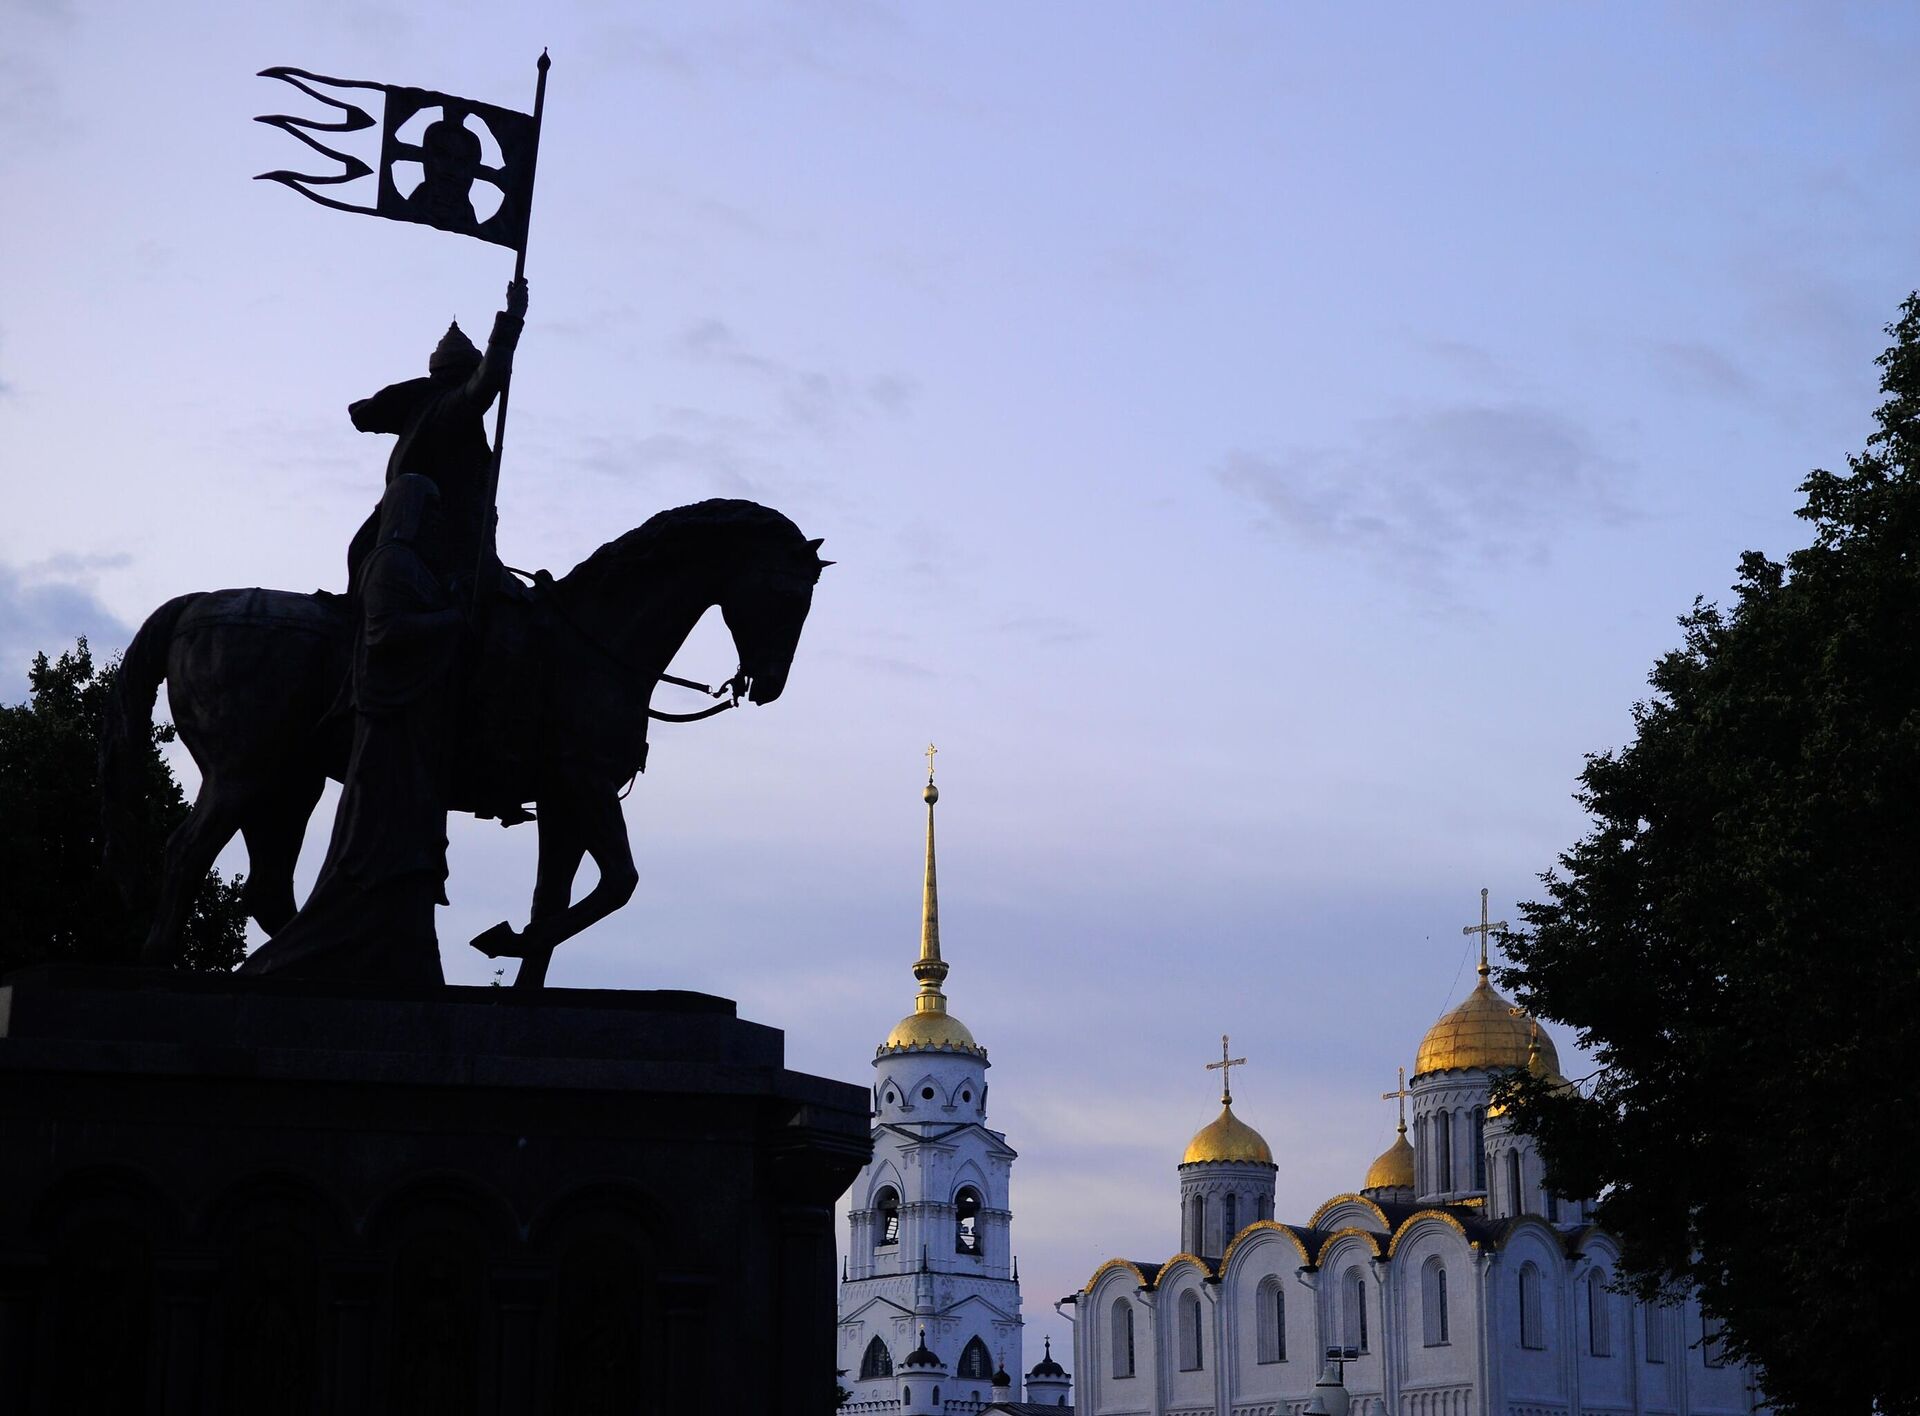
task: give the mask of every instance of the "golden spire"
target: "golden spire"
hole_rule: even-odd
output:
[[[1479,938],[1479,962],[1477,971],[1482,985],[1486,985],[1490,974],[1488,951],[1488,939],[1491,932],[1497,930],[1505,931],[1508,927],[1506,920],[1489,923],[1488,897],[1490,892],[1484,887],[1480,890],[1481,901],[1480,924],[1462,927],[1463,934],[1477,934]]]
[[[946,999],[940,988],[949,970],[940,953],[934,817],[934,807],[940,796],[933,780],[936,747],[930,743],[925,754],[928,760],[928,780],[922,795],[928,809],[920,953],[912,971],[920,986],[915,1006],[916,1013],[946,1013]]]
[[[937,749],[930,743],[926,751],[929,767],[927,783],[922,794],[928,811],[920,950],[912,972],[920,985],[913,1012],[896,1024],[878,1051],[877,1058],[902,1050],[945,1050],[969,1053],[984,1059],[986,1054],[962,1022],[947,1012],[947,1000],[940,988],[949,971],[940,951],[934,821],[934,806],[940,796],[933,782],[933,762]]]

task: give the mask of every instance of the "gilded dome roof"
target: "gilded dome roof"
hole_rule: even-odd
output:
[[[1492,988],[1484,973],[1476,987],[1464,1001],[1444,1015],[1429,1029],[1418,1050],[1414,1074],[1457,1069],[1509,1069],[1527,1067],[1535,1023]],[[1539,1046],[1543,1061],[1557,1074],[1559,1062],[1551,1038],[1539,1033]]]
[[[1366,1176],[1362,1191],[1384,1188],[1413,1188],[1415,1184],[1415,1153],[1407,1139],[1403,1125],[1393,1144],[1371,1163]]]
[[[898,1022],[889,1033],[881,1048],[882,1052],[900,1050],[943,1050],[964,1052],[985,1056],[985,1050],[977,1044],[970,1031],[961,1021],[949,1013],[928,1011],[910,1014]]]
[[[1551,1052],[1552,1044],[1536,1023],[1532,1025],[1526,1068],[1531,1075],[1542,1079],[1551,1086],[1564,1087],[1568,1085],[1565,1078],[1558,1072],[1557,1059]],[[1507,1108],[1498,1104],[1489,1106],[1487,1113],[1489,1119],[1503,1115]]]
[[[1194,1135],[1186,1150],[1181,1164],[1216,1162],[1250,1162],[1272,1165],[1273,1161],[1271,1150],[1259,1133],[1236,1117],[1231,1110],[1231,1103],[1227,1101],[1218,1117]]]

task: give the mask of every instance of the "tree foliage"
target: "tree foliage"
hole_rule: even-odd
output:
[[[1502,980],[1527,1008],[1574,1025],[1599,1065],[1589,1085],[1572,1094],[1513,1078],[1517,1126],[1537,1137],[1556,1191],[1602,1195],[1597,1219],[1627,1246],[1623,1277],[1643,1298],[1691,1284],[1724,1328],[1729,1354],[1753,1362],[1778,1410],[1799,1413],[1920,1413],[1920,1370],[1907,1345],[1909,1316],[1920,1304],[1920,1271],[1900,1228],[1920,1157],[1920,1126],[1908,1074],[1920,1036],[1920,295],[1889,328],[1876,428],[1844,474],[1816,470],[1800,486],[1813,543],[1780,562],[1745,553],[1730,607],[1695,601],[1679,646],[1656,665],[1628,747],[1588,757],[1578,795],[1592,828],[1543,878],[1547,899],[1526,905]]]
[[[53,961],[115,963],[135,960],[157,896],[165,840],[190,809],[159,748],[174,737],[171,725],[154,726],[135,765],[136,790],[131,793],[130,857],[135,869],[131,904],[123,899],[103,869],[99,767],[101,737],[116,666],[96,667],[85,638],[55,661],[38,654],[29,672],[30,696],[24,704],[0,705],[0,973],[29,964]],[[229,971],[245,953],[241,876],[227,881],[211,870],[197,896],[186,933],[181,968]]]

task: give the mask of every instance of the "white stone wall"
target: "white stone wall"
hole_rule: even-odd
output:
[[[1309,1273],[1300,1244],[1279,1225],[1257,1226],[1241,1236],[1216,1284],[1188,1260],[1171,1262],[1146,1293],[1131,1267],[1106,1267],[1075,1305],[1075,1402],[1080,1416],[1297,1416],[1310,1399],[1324,1349],[1344,1339],[1343,1297],[1348,1270],[1367,1281],[1369,1352],[1345,1368],[1353,1411],[1409,1416],[1628,1416],[1735,1416],[1748,1411],[1747,1373],[1739,1367],[1708,1368],[1699,1345],[1701,1318],[1696,1304],[1654,1310],[1666,1360],[1649,1363],[1644,1339],[1647,1309],[1619,1294],[1607,1294],[1610,1352],[1594,1354],[1586,1282],[1592,1272],[1614,1273],[1619,1255],[1611,1237],[1590,1230],[1580,1238],[1580,1257],[1568,1258],[1565,1234],[1536,1217],[1521,1220],[1498,1250],[1475,1250],[1457,1225],[1443,1215],[1415,1216],[1390,1237],[1375,1210],[1370,1224],[1352,1224],[1371,1209],[1359,1200],[1341,1200],[1319,1216],[1322,1232],[1350,1226],[1370,1231],[1329,1240]],[[1286,1293],[1287,1360],[1259,1362],[1258,1294],[1270,1278]],[[1429,1260],[1443,1265],[1449,1278],[1447,1342],[1427,1344],[1422,1276]],[[1188,1291],[1200,1293],[1204,1323],[1201,1370],[1180,1370],[1179,1302]],[[1113,1375],[1111,1310],[1116,1301],[1128,1302],[1135,1314],[1136,1372],[1124,1378]],[[1521,1347],[1518,1273],[1529,1262],[1540,1277],[1540,1347]]]

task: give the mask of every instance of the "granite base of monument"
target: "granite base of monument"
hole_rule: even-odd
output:
[[[242,1413],[263,1416],[826,1412],[833,1408],[835,1293],[832,1205],[868,1155],[868,1099],[862,1088],[786,1071],[780,1031],[737,1019],[732,1002],[702,994],[449,988],[415,996],[160,973],[52,969],[11,976],[0,988],[0,1411],[11,1413]]]

